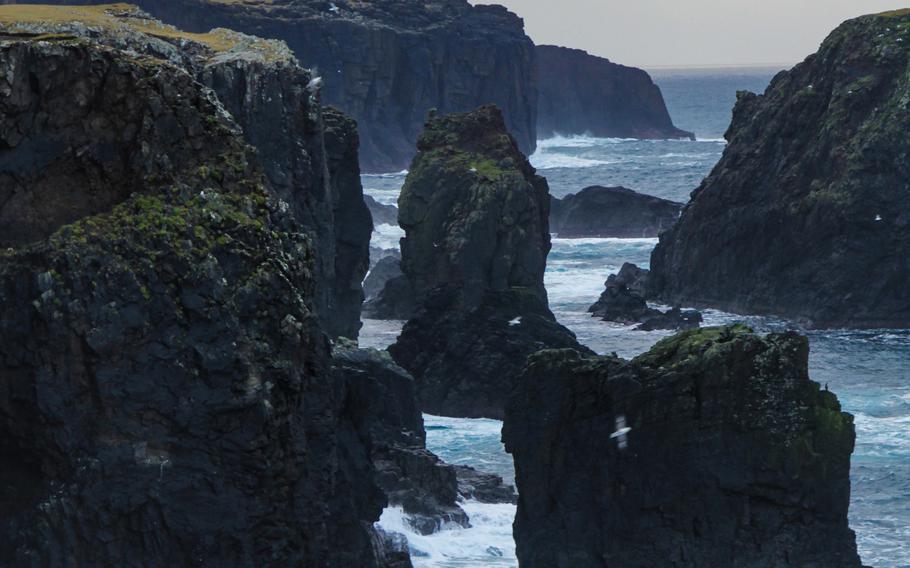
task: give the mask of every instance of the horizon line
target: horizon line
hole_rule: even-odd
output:
[[[640,64],[635,66],[644,69],[664,70],[671,69],[737,69],[746,68],[765,69],[770,68],[789,69],[798,64],[798,62],[769,62],[767,63],[715,63],[693,64],[660,64],[654,65]]]

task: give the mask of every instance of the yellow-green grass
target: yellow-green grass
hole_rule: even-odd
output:
[[[238,35],[228,30],[219,29],[206,33],[197,33],[185,32],[145,17],[135,6],[124,3],[115,3],[89,6],[13,5],[0,5],[0,26],[15,29],[17,25],[31,24],[60,25],[71,23],[81,23],[87,26],[105,28],[113,30],[127,29],[165,40],[173,39],[193,41],[204,45],[217,52],[229,51],[238,45]]]

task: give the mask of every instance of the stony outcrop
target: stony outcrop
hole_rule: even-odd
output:
[[[549,193],[545,178],[538,177],[509,134],[499,110],[489,105],[463,115],[431,116],[418,143],[418,152],[399,198],[399,221],[407,236],[401,240],[402,267],[418,309],[390,350],[395,360],[416,377],[422,410],[435,414],[469,417],[501,418],[504,404],[527,355],[543,348],[577,346],[574,335],[556,322],[548,307],[543,275],[550,244],[548,221]]]
[[[370,212],[375,225],[385,224],[398,225],[398,212],[397,207],[390,205],[385,205],[378,202],[371,196],[365,194],[364,199]]]
[[[5,235],[0,264],[0,426],[0,565],[191,565],[203,561],[217,565],[409,566],[399,541],[372,528],[386,502],[370,454],[370,432],[362,428],[349,386],[332,372],[329,345],[317,317],[319,237],[274,182],[276,173],[249,142],[237,120],[199,79],[221,92],[221,79],[237,78],[247,87],[300,78],[293,73],[271,73],[272,65],[288,65],[285,46],[225,31],[192,35],[162,25],[125,5],[73,9],[38,6],[0,7],[0,62],[4,76],[0,106],[0,217],[24,221]],[[328,169],[324,162],[300,170],[301,182],[322,183],[304,173]]]
[[[646,238],[655,237],[675,224],[683,208],[683,204],[643,194],[621,187],[590,186],[575,194],[570,194],[561,199],[551,197],[550,230],[561,238]]]
[[[533,43],[524,32],[522,19],[500,6],[470,4],[465,0],[434,0],[418,3],[407,0],[385,0],[361,3],[351,0],[284,0],[229,2],[217,0],[137,0],[133,3],[164,21],[187,31],[203,32],[220,27],[286,41],[305,67],[316,69],[322,74],[324,102],[338,107],[358,121],[361,139],[361,165],[367,173],[405,170],[414,155],[414,146],[428,111],[434,108],[446,113],[466,111],[490,102],[502,107],[508,125],[523,151],[531,154],[536,144],[537,107],[536,60]],[[90,4],[94,0],[55,0],[55,4]]]
[[[659,342],[651,351],[631,361],[610,357],[589,357],[571,350],[545,351],[532,357],[508,407],[503,433],[506,448],[515,460],[519,498],[515,529],[518,559],[523,567],[681,566],[740,566],[745,568],[826,567],[860,568],[853,532],[848,527],[850,458],[855,436],[852,416],[842,411],[835,395],[808,378],[808,339],[789,332],[761,337],[739,326],[688,331]]]
[[[693,134],[674,127],[659,88],[645,71],[636,68],[619,65],[580,50],[547,45],[536,47],[539,73],[538,124],[538,138],[547,138],[557,134],[585,134],[601,137],[656,139],[694,138]]]
[[[608,321],[625,324],[639,324],[635,330],[646,331],[665,329],[677,330],[698,328],[703,320],[701,314],[693,310],[681,310],[678,306],[666,311],[649,307],[645,298],[649,271],[626,262],[617,274],[611,274],[605,283],[605,289],[598,300],[588,310],[593,316]]]
[[[763,95],[740,93],[726,137],[729,143],[720,162],[697,190],[675,228],[664,234],[651,259],[653,295],[665,302],[718,308],[741,313],[776,314],[817,327],[910,327],[910,269],[904,259],[910,254],[910,168],[905,157],[910,150],[910,117],[906,114],[907,66],[910,61],[909,11],[899,11],[847,21],[829,36],[816,54],[776,77]]]

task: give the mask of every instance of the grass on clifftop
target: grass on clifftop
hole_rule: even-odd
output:
[[[877,14],[878,16],[883,17],[897,17],[910,16],[910,8],[904,8],[906,9],[901,9],[884,12]]]
[[[127,30],[166,40],[186,40],[202,44],[217,52],[227,52],[241,44],[241,35],[224,29],[217,29],[207,33],[192,33],[182,31],[153,19],[132,5],[124,3],[87,6],[21,5],[0,5],[0,27],[29,34],[31,28],[62,26],[69,24],[81,24],[90,27],[114,30]],[[266,40],[253,41],[255,47],[266,47],[271,43]]]

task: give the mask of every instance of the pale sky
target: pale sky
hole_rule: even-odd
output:
[[[474,4],[501,3],[524,18],[527,33],[538,44],[554,44],[578,48],[623,64],[644,67],[672,66],[794,64],[815,51],[825,36],[844,20],[865,14],[910,7],[910,0],[538,0],[470,0]]]

